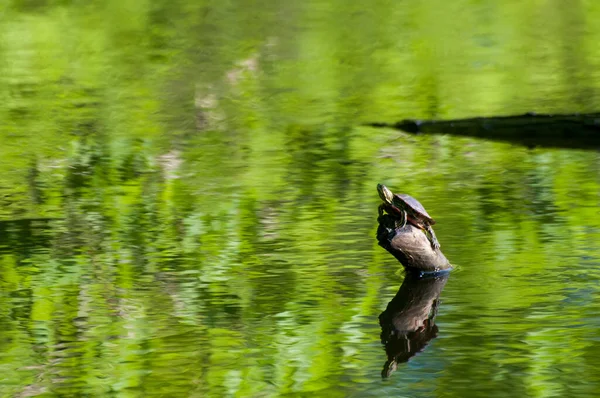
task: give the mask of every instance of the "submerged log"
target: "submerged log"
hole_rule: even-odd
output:
[[[439,296],[447,281],[449,273],[428,277],[420,277],[413,273],[408,273],[395,297],[389,302],[385,311],[380,314],[379,321],[381,328],[381,341],[385,348],[387,359],[382,371],[382,377],[387,378],[397,369],[398,364],[406,362],[412,357],[423,350],[432,338],[437,337],[438,328],[435,324],[435,319],[439,306]]]
[[[493,117],[481,117],[451,120],[403,120],[396,123],[369,123],[368,126],[393,128],[414,134],[445,134],[478,138],[515,143],[530,147],[550,147],[580,149],[600,149],[600,113],[561,115],[527,113],[522,115]]]
[[[451,264],[440,250],[433,249],[424,232],[410,224],[406,224],[403,228],[396,228],[395,222],[396,218],[386,214],[379,217],[379,227],[377,233],[377,237],[379,244],[395,257],[407,270],[414,270],[422,272],[434,272],[448,270],[452,268]]]

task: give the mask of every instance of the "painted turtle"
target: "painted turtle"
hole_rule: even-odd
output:
[[[379,208],[379,215],[383,214],[383,209],[390,214],[399,217],[402,224],[400,228],[404,227],[407,222],[423,230],[426,234],[434,250],[439,249],[440,245],[436,237],[432,227],[436,222],[432,219],[419,201],[407,194],[393,194],[384,184],[378,184],[377,188],[380,198],[385,202]]]

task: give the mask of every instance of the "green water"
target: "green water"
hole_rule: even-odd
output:
[[[346,1],[14,0],[0,4],[0,341],[0,395],[8,397],[49,396],[188,397],[345,396],[464,397],[594,397],[600,389],[600,156],[595,152],[535,149],[445,136],[408,136],[397,131],[359,127],[365,122],[517,114],[529,111],[570,113],[600,110],[600,4],[583,1]],[[437,337],[387,378],[380,377],[387,359],[378,318],[405,279],[398,262],[376,244],[377,182],[417,197],[437,221],[436,231],[444,253],[456,267],[442,290],[436,319]]]

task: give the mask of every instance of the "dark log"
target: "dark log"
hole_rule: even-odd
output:
[[[395,218],[386,214],[379,217],[379,227],[377,233],[377,237],[379,244],[395,257],[407,269],[422,272],[435,272],[449,270],[452,268],[451,264],[440,250],[433,249],[426,235],[421,229],[417,228],[410,224],[406,224],[403,228],[396,228],[395,222]]]
[[[431,339],[437,337],[438,328],[435,324],[435,318],[439,305],[439,296],[447,281],[449,273],[438,274],[437,276],[421,277],[414,273],[408,272],[397,294],[389,303],[385,311],[380,314],[379,321],[382,330],[381,335],[381,341],[385,348],[387,356],[387,360],[383,368],[382,377],[387,378],[397,369],[397,365],[405,362],[424,349]]]
[[[446,134],[478,138],[515,143],[530,147],[549,147],[579,149],[600,149],[600,113],[556,115],[528,113],[522,115],[494,117],[484,117],[450,120],[405,120],[395,123],[371,123],[366,125],[373,127],[384,127],[397,129],[411,134]]]

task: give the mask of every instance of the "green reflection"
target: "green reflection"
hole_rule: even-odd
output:
[[[0,5],[0,196],[0,354],[2,396],[269,396],[306,394],[344,396],[592,396],[599,386],[597,285],[600,173],[597,153],[523,148],[451,137],[406,136],[398,132],[357,127],[365,122],[540,112],[580,112],[597,109],[598,6],[588,2],[446,2],[348,1],[85,1],[13,0]],[[377,181],[418,198],[437,221],[436,232],[449,259],[460,267],[445,288],[436,324],[440,325],[439,337],[385,382],[379,376],[386,357],[377,320],[401,283],[400,265],[376,244]]]

